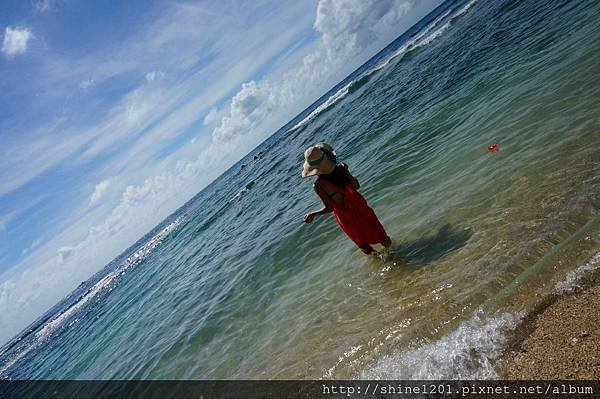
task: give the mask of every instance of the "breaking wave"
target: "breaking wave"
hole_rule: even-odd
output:
[[[458,10],[449,10],[433,21],[416,35],[407,41],[384,61],[377,66],[367,71],[346,85],[331,96],[316,108],[306,117],[289,130],[294,130],[306,125],[323,113],[330,109],[337,103],[363,86],[369,81],[372,75],[391,64],[395,60],[403,56],[414,49],[425,46],[432,42],[440,36],[451,27],[452,21],[468,12],[475,4],[479,0],[472,0]]]
[[[488,319],[480,309],[470,320],[464,322],[455,330],[436,341],[430,342],[416,348],[404,350],[384,357],[371,366],[360,372],[358,378],[365,379],[487,379],[498,377],[493,367],[493,361],[499,357],[507,344],[509,333],[514,330],[524,316],[504,313]]]
[[[519,324],[525,315],[525,311],[518,314],[504,313],[491,318],[486,318],[480,309],[471,319],[463,323],[455,330],[436,341],[430,342],[418,347],[405,350],[383,357],[373,365],[363,370],[357,377],[361,379],[489,379],[498,377],[493,365],[506,347],[510,334]],[[578,287],[578,283],[585,274],[591,271],[600,269],[600,252],[594,255],[589,261],[567,274],[564,280],[557,283],[553,290],[553,294],[559,294],[567,293]]]
[[[579,287],[578,283],[581,279],[586,273],[600,268],[600,252],[598,252],[587,262],[576,269],[567,273],[564,280],[557,283],[556,284],[553,291],[556,294],[560,294],[572,292],[575,288]]]

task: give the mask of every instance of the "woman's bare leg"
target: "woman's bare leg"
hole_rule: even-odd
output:
[[[371,254],[373,252],[373,248],[369,245],[367,245],[365,246],[359,247],[359,248],[363,253],[367,254]]]

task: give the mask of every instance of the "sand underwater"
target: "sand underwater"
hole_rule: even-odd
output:
[[[0,377],[19,379],[133,379],[484,378],[536,376],[600,378],[597,360],[587,359],[579,374],[562,374],[559,366],[532,368],[546,343],[556,350],[556,362],[582,359],[581,353],[598,349],[598,323],[584,315],[598,313],[598,288],[586,283],[600,266],[600,36],[600,1],[447,1],[262,144],[155,229],[0,350]],[[320,206],[309,179],[299,177],[304,148],[322,139],[332,144],[362,185],[361,189],[395,242],[392,253],[378,258],[363,256],[347,239],[331,217],[323,217],[308,225],[302,223],[303,214]],[[565,326],[557,321],[568,316],[577,318]],[[498,143],[498,152],[487,152],[490,143]]]

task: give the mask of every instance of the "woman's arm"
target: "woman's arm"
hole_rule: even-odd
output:
[[[349,171],[348,165],[345,163],[341,163],[340,165],[342,170],[347,174],[350,183],[353,188],[357,190],[361,187],[358,181]]]
[[[348,174],[351,186],[355,189],[357,190],[360,189],[360,185],[357,179],[352,175],[348,172]]]
[[[304,218],[304,223],[310,223],[317,216],[326,214],[332,212],[333,208],[331,200],[323,190],[323,189],[316,185],[314,185],[315,192],[319,195],[324,205],[324,207],[319,210],[308,213]]]

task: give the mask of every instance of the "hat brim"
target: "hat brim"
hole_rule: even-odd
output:
[[[314,166],[309,165],[305,160],[302,170],[302,178],[318,175],[327,174],[332,173],[335,168],[335,163],[328,157],[326,155],[320,165]]]
[[[319,170],[317,168],[310,166],[306,161],[303,165],[302,170],[302,177],[304,178],[312,176],[319,174]]]

